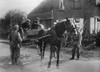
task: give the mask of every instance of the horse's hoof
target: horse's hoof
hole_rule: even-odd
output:
[[[43,60],[41,57],[41,62]]]
[[[59,69],[59,66],[57,66],[57,69]]]
[[[39,54],[40,57],[41,55],[41,53],[37,53]]]
[[[56,65],[57,69],[59,69],[59,65]]]
[[[79,60],[79,58],[76,58],[76,60]]]
[[[49,69],[50,67],[51,66],[46,67]]]
[[[48,68],[49,70],[50,66],[49,64],[47,68]]]
[[[47,70],[50,71],[50,67],[47,67]]]
[[[74,58],[70,58],[69,60],[74,60]]]

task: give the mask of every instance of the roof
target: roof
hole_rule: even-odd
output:
[[[36,19],[36,17],[38,17],[42,20],[47,19],[52,19],[52,13],[51,12],[48,12],[44,13],[40,13],[32,14],[30,17],[31,20],[32,18],[34,22]]]
[[[53,13],[54,11],[53,16],[56,21],[56,19],[60,19],[68,17],[70,18],[75,17],[75,18],[78,17],[78,18],[81,17],[89,17],[94,15],[97,14],[95,4],[95,0],[78,0],[82,2],[76,4],[76,7],[81,7],[79,8],[74,8],[73,4],[73,0],[64,0],[65,8],[65,10],[64,11],[60,11],[59,8],[59,0],[43,0],[43,2],[40,2],[42,3],[33,10],[33,11],[28,14],[28,18],[32,20],[36,20],[35,19],[37,16],[41,18],[39,19],[48,19],[52,18],[52,14],[51,10],[53,9]]]

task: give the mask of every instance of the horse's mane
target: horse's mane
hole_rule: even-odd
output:
[[[56,23],[59,24],[57,23],[62,23],[66,21],[66,19],[61,19],[63,20],[60,20]]]

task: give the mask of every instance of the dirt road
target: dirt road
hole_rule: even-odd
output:
[[[0,72],[100,72],[100,60],[96,59],[89,59],[81,57],[80,60],[70,60],[68,59],[72,56],[68,54],[66,54],[61,52],[60,55],[60,65],[58,70],[56,67],[56,59],[54,58],[53,57],[51,67],[52,68],[48,69],[47,68],[49,57],[49,51],[46,51],[45,55],[45,59],[42,61],[41,61],[39,56],[36,50],[36,49],[22,47],[21,50],[21,63],[23,64],[17,65],[11,65],[10,62],[11,64],[10,59],[10,52],[9,48],[8,41],[4,40],[0,40]]]

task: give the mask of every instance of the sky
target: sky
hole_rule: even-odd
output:
[[[42,2],[44,0],[0,0],[0,18],[4,17],[4,16],[9,10],[16,9],[20,9],[20,10],[25,12],[27,14],[30,12]]]

